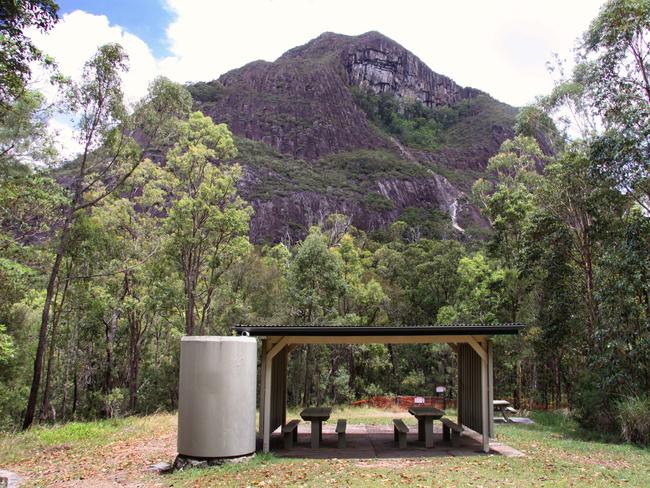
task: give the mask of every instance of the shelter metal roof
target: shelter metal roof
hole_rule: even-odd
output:
[[[420,336],[443,335],[485,335],[518,334],[520,330],[525,329],[525,324],[515,323],[491,323],[487,324],[461,324],[427,325],[363,326],[323,324],[306,325],[272,324],[239,324],[231,327],[237,334],[255,336],[321,336],[325,337],[332,336]]]

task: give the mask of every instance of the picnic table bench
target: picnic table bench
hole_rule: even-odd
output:
[[[395,442],[398,442],[398,446],[402,449],[406,448],[406,437],[409,431],[408,426],[400,419],[393,419],[394,429],[394,438]]]
[[[460,440],[460,436],[464,429],[461,425],[455,423],[449,419],[442,417],[441,421],[443,425],[443,440],[446,441],[451,442],[452,446],[458,447]]]
[[[407,411],[418,419],[418,440],[425,440],[425,447],[429,448],[433,448],[433,421],[440,419],[444,416],[444,412],[433,407],[413,406]]]
[[[337,433],[337,448],[346,448],[346,431],[347,419],[338,419],[336,426],[335,432]]]
[[[510,402],[503,400],[493,400],[493,406],[494,410],[500,411],[502,415],[505,422],[512,422],[508,415],[509,414],[513,414],[518,412],[510,406]]]
[[[311,422],[311,448],[318,448],[320,444],[320,440],[322,439],[322,422],[328,420],[331,414],[331,407],[307,407],[300,412],[300,415],[303,420]]]
[[[287,449],[292,448],[294,443],[297,443],[298,425],[300,421],[297,419],[292,420],[282,427],[282,432],[284,440],[284,448]]]

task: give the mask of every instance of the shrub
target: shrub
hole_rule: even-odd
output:
[[[611,374],[600,366],[592,362],[576,377],[572,393],[571,401],[574,411],[574,416],[582,428],[602,434],[614,434],[618,428],[618,423],[616,419],[616,408],[615,399],[620,398],[620,394],[611,383]]]
[[[620,424],[622,437],[628,442],[638,444],[642,446],[650,446],[650,396],[643,397],[631,397],[617,403],[617,416]]]
[[[385,197],[381,193],[371,192],[365,196],[364,201],[364,205],[368,210],[373,211],[380,212],[393,210],[394,206],[393,201]]]

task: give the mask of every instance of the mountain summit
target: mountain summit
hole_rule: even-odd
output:
[[[479,90],[460,86],[448,77],[434,72],[412,53],[387,37],[375,31],[356,36],[325,33],[303,45],[289,50],[273,62],[256,61],[222,75],[218,80],[192,85],[190,89],[198,108],[218,122],[226,122],[236,136],[240,154],[238,160],[246,169],[241,191],[257,210],[251,228],[252,238],[257,242],[301,238],[311,225],[321,223],[330,213],[342,213],[351,216],[354,225],[367,231],[380,230],[399,218],[424,229],[426,233],[448,234],[472,226],[483,226],[477,211],[466,202],[464,195],[503,141],[511,136],[517,109],[497,101]]]

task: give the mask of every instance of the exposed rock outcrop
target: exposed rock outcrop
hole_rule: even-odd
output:
[[[388,92],[401,99],[416,100],[430,107],[455,104],[463,99],[478,95],[480,91],[470,88],[463,88],[447,77],[434,72],[412,53],[390,39],[376,32],[370,32],[359,37],[357,41],[343,53],[343,62],[347,70],[350,84],[369,89],[376,93]]]
[[[441,176],[433,174],[429,178],[416,180],[385,180],[378,182],[374,190],[393,203],[393,208],[385,211],[376,211],[369,209],[359,200],[341,198],[314,192],[296,192],[286,196],[275,196],[268,200],[250,199],[255,211],[255,217],[251,224],[251,234],[263,240],[274,242],[300,239],[304,237],[311,226],[324,224],[330,214],[337,213],[352,216],[352,225],[369,231],[386,227],[396,220],[405,209],[410,207],[433,208],[445,213],[463,197],[462,193]]]
[[[477,211],[468,204],[465,193],[503,141],[513,135],[512,127],[516,110],[491,98],[477,89],[462,87],[446,76],[434,72],[410,51],[376,31],[358,36],[325,33],[302,46],[289,50],[274,62],[256,61],[222,75],[218,80],[190,87],[198,107],[217,122],[226,122],[237,136],[264,143],[317,175],[324,165],[319,162],[343,153],[347,155],[336,168],[337,176],[318,187],[324,179],[314,178],[307,184],[291,184],[292,175],[280,170],[285,156],[263,155],[247,166],[248,154],[243,150],[239,162],[247,168],[241,187],[243,195],[250,200],[256,212],[251,225],[251,235],[255,242],[302,238],[309,227],[324,221],[331,212],[351,215],[355,227],[371,230],[389,225],[408,207],[434,208],[449,213],[454,229],[460,234],[469,223],[484,225]],[[351,87],[357,87],[377,93],[390,93],[402,101],[418,101],[430,108],[451,107],[463,102],[469,109],[438,149],[426,151],[408,146],[373,125],[356,103]],[[381,175],[361,171],[350,160],[360,149],[393,154],[404,163],[391,172],[382,167]],[[386,204],[381,208],[370,208],[364,200],[364,192],[378,193]],[[468,176],[454,178],[452,183],[437,172],[442,167]],[[268,191],[274,181],[282,182],[281,192]],[[331,185],[344,185],[346,190]]]

